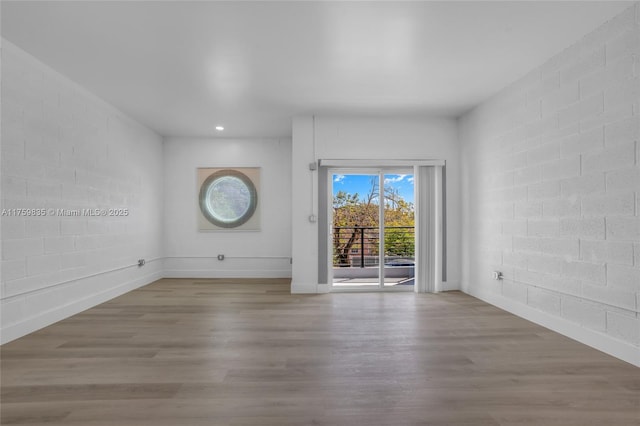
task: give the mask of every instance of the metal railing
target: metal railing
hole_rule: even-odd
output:
[[[359,268],[378,266],[380,261],[379,246],[379,227],[333,227],[333,267],[359,267]],[[415,250],[415,226],[385,226],[384,231],[384,264],[390,266],[409,266],[413,265]]]

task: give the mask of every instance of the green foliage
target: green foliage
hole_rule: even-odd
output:
[[[350,266],[349,257],[353,248],[362,251],[361,242],[364,237],[367,255],[378,255],[379,197],[377,179],[372,179],[369,193],[362,197],[357,193],[353,195],[340,190],[333,198],[333,240],[334,266]],[[415,253],[414,235],[413,228],[415,223],[413,203],[406,201],[395,190],[385,188],[384,212],[385,226],[385,256],[413,257]],[[361,228],[376,228],[367,230]]]

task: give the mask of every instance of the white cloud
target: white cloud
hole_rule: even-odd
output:
[[[404,180],[408,175],[396,175],[393,177],[385,178],[384,183],[387,184],[391,184],[400,182]],[[411,180],[414,178],[410,178]]]
[[[334,183],[343,183],[341,182],[345,179],[345,175],[334,175]]]

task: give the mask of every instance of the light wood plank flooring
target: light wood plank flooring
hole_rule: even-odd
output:
[[[187,280],[163,279],[1,347],[2,386],[1,421],[3,425],[241,426],[334,425],[640,425],[640,369],[457,292],[434,295],[364,293],[315,295],[290,295],[288,280]]]

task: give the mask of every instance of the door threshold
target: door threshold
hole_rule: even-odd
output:
[[[375,292],[414,292],[414,286],[390,286],[382,288],[378,287],[351,286],[350,286],[333,286],[329,289],[331,293],[351,293],[358,292],[356,293]]]

